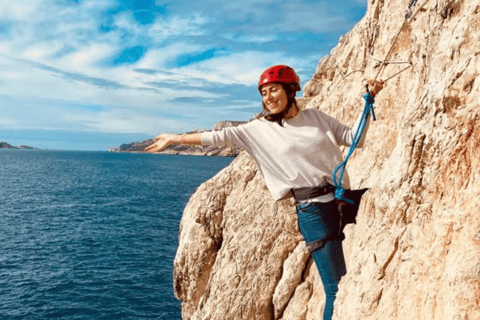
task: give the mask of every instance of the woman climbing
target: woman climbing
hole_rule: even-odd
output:
[[[263,109],[256,119],[246,124],[217,131],[189,134],[162,134],[154,138],[156,142],[145,149],[149,152],[160,151],[172,144],[184,144],[241,147],[253,157],[273,198],[277,200],[293,195],[295,199],[299,228],[318,269],[326,295],[323,320],[332,319],[334,302],[341,277],[347,273],[342,246],[343,235],[338,202],[335,198],[332,176],[335,169],[344,159],[339,145],[350,146],[361,120],[360,116],[353,128],[343,125],[335,119],[316,109],[300,110],[295,99],[296,92],[301,90],[299,78],[293,69],[284,65],[277,65],[269,68],[262,73],[258,85],[258,89],[262,97]],[[345,171],[341,184],[346,191],[350,188],[349,176]],[[375,82],[370,93],[372,97],[382,89],[382,82]],[[357,143],[360,148],[365,138],[365,133]],[[366,125],[368,128],[369,114]]]

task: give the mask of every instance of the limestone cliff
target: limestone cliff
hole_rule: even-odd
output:
[[[354,187],[371,187],[364,199],[356,225],[347,226],[345,245],[348,273],[341,281],[334,319],[341,320],[363,319],[435,319],[480,319],[480,105],[480,1],[448,0],[370,1],[366,15],[319,64],[313,78],[305,85],[302,104],[309,108],[318,108],[348,124],[352,124],[363,105],[363,80],[375,78],[393,43],[386,65],[378,79],[388,79],[386,87],[376,98],[377,122],[372,122],[365,147],[354,154],[348,168]],[[319,320],[323,302],[323,289],[317,270],[305,248],[297,227],[293,204],[289,199],[274,204],[251,157],[242,153],[230,166],[199,187],[188,203],[181,221],[178,252],[175,260],[174,285],[176,296],[182,300],[183,319],[286,319]]]

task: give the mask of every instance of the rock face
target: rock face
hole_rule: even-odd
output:
[[[348,273],[342,280],[335,308],[334,320],[365,319],[426,319],[441,320],[480,319],[480,101],[480,1],[435,0],[387,1],[371,1],[366,15],[318,65],[315,75],[305,86],[301,104],[309,108],[318,108],[350,125],[363,107],[363,79],[389,79],[384,90],[375,98],[377,121],[371,124],[365,147],[354,154],[348,168],[354,187],[370,187],[364,198],[356,225],[349,225],[345,231],[347,238],[344,243]],[[182,300],[183,319],[258,319],[319,320],[323,305],[323,288],[315,265],[304,247],[291,200],[273,202],[251,157],[241,153],[230,166],[199,187],[186,207],[181,223],[178,252],[175,260],[174,285],[176,296]],[[391,48],[385,68],[379,69]]]

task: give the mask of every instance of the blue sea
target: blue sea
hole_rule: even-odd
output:
[[[174,298],[172,283],[173,261],[178,243],[178,226],[184,208],[190,196],[199,185],[230,164],[232,158],[92,152],[29,150],[4,150],[0,151],[0,319],[181,319],[180,302]]]

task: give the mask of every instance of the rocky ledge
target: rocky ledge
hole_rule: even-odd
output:
[[[183,145],[173,144],[165,149],[159,154],[170,154],[193,155],[217,156],[230,157],[236,157],[241,150],[237,148],[203,146]],[[126,144],[122,144],[119,148],[111,148],[107,151],[114,152],[145,152],[145,148],[153,143],[154,139],[148,139],[141,142],[134,142]],[[223,121],[215,124],[211,130],[214,131],[219,130],[226,127],[235,126],[246,123],[242,121]],[[196,129],[185,134],[192,133],[206,132],[208,130],[196,130]]]

